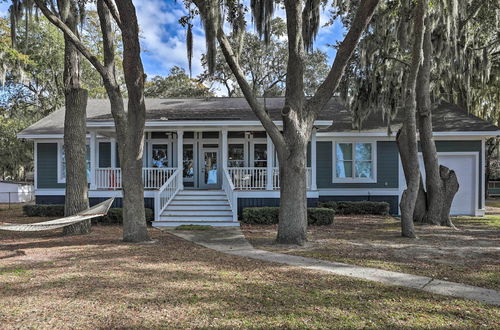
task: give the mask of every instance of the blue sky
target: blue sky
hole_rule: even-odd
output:
[[[187,69],[188,65],[186,55],[185,30],[178,24],[178,19],[184,15],[185,11],[181,0],[136,0],[135,3],[141,28],[143,55],[142,55],[145,71],[150,78],[156,75],[166,75],[171,67],[176,65]],[[338,23],[331,26],[321,28],[316,41],[315,47],[328,53],[330,64],[336,52],[327,46],[342,38],[343,32],[342,26]],[[205,43],[201,23],[195,23],[194,36],[193,76],[197,75],[203,71],[200,59],[205,50]],[[8,3],[0,3],[0,16],[7,15]],[[326,23],[328,12],[323,12],[321,18],[321,24]],[[275,14],[284,18],[284,11],[278,8]],[[250,23],[249,29],[253,29]]]

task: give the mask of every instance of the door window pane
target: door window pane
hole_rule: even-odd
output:
[[[243,167],[245,166],[244,157],[244,144],[229,144],[228,147],[228,167]]]
[[[152,166],[157,168],[168,167],[168,145],[166,144],[153,144],[152,147]]]
[[[217,184],[218,180],[217,176],[217,152],[204,152],[204,180],[205,184]]]
[[[183,147],[183,177],[188,179],[192,179],[194,176],[194,165],[193,154],[194,156],[193,148],[193,144],[184,144]]]
[[[265,144],[255,144],[254,147],[254,167],[266,167],[267,165],[267,145]]]

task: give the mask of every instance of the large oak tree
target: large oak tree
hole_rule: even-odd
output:
[[[103,44],[104,57],[102,61],[87,47],[80,40],[67,25],[53,12],[48,8],[43,0],[34,0],[42,12],[53,24],[59,28],[85,58],[91,63],[101,76],[111,104],[111,110],[115,125],[115,129],[119,146],[119,157],[122,170],[123,190],[123,240],[131,242],[141,242],[150,240],[146,225],[144,203],[144,190],[142,182],[142,165],[145,117],[146,112],[144,100],[144,84],[145,76],[140,55],[139,29],[135,7],[132,0],[97,0],[97,9],[100,21]],[[116,74],[115,61],[115,45],[113,37],[113,21],[118,27],[121,33],[123,48],[123,69],[128,95],[128,111],[125,111],[124,100]]]
[[[345,37],[338,47],[335,59],[326,78],[311,97],[306,97],[304,83],[305,59],[319,28],[319,21],[321,6],[321,0],[287,0],[283,1],[263,0],[252,0],[250,4],[252,15],[256,29],[267,43],[272,33],[271,24],[275,6],[282,2],[286,13],[286,34],[288,41],[288,56],[287,60],[285,102],[282,111],[283,129],[281,130],[274,124],[266,110],[264,104],[258,100],[241,67],[239,57],[244,55],[233,48],[223,26],[224,20],[228,20],[236,30],[242,31],[244,19],[244,5],[237,1],[227,1],[222,4],[217,0],[193,0],[185,2],[190,9],[193,3],[200,13],[204,26],[207,44],[207,60],[211,73],[214,70],[217,44],[219,45],[226,61],[236,79],[245,98],[271,138],[276,148],[280,166],[280,209],[277,242],[291,244],[303,244],[306,240],[307,218],[306,175],[306,153],[314,122],[318,115],[325,107],[337,88],[347,65],[361,36],[375,11],[379,0],[361,0]]]

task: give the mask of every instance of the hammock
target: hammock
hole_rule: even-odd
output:
[[[114,200],[114,198],[111,198],[84,211],[78,214],[59,219],[36,223],[28,224],[6,224],[0,226],[0,230],[9,231],[30,232],[50,230],[61,228],[68,226],[90,219],[106,215]]]

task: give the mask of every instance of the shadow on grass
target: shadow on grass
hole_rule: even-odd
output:
[[[432,322],[438,326],[472,326],[479,322],[493,323],[493,312],[481,304],[431,295],[427,293],[311,271],[239,257],[225,255],[197,246],[164,232],[151,232],[158,243],[150,245],[135,245],[121,242],[116,235],[120,232],[115,228],[106,228],[93,235],[70,238],[64,237],[52,237],[31,242],[27,239],[21,243],[9,242],[9,248],[22,248],[27,255],[2,261],[5,275],[0,276],[0,306],[5,316],[15,315],[11,322],[20,319],[18,326],[35,324],[41,320],[50,320],[53,326],[106,328],[137,327],[309,327],[323,328],[339,326],[348,327],[410,327],[427,326]],[[36,256],[54,253],[50,262],[37,261]],[[467,319],[462,317],[464,307],[477,311]],[[16,268],[26,270],[25,276],[13,276]],[[34,306],[44,306],[43,313],[33,313]]]

